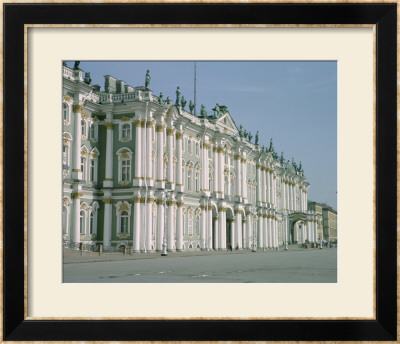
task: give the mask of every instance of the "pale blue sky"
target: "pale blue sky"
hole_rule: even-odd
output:
[[[310,201],[325,202],[337,210],[337,65],[335,61],[317,62],[313,61],[305,62],[292,61],[288,62],[260,61],[243,62],[223,61],[219,62],[207,61],[197,61],[197,113],[199,113],[200,104],[204,104],[208,113],[212,114],[212,108],[217,104],[226,105],[237,126],[241,125],[254,135],[258,129],[260,144],[268,146],[271,137],[278,155],[283,151],[286,160],[294,158],[297,163],[301,162],[310,186],[308,196]],[[92,84],[99,84],[104,90],[104,75],[110,75],[134,87],[144,85],[146,70],[150,69],[151,81],[149,88],[158,96],[161,91],[165,99],[168,95],[174,102],[176,86],[180,86],[181,92],[187,101],[194,99],[194,63],[178,61],[174,62],[125,62],[107,61],[90,62],[82,61],[79,68],[91,74]],[[69,67],[73,66],[73,62],[68,62]]]

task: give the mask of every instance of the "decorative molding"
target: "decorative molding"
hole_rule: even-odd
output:
[[[163,124],[159,125],[156,125],[155,130],[157,132],[163,132],[165,128],[165,125]]]
[[[73,105],[73,111],[74,113],[78,113],[82,112],[82,111],[84,107],[83,105]]]
[[[146,128],[152,128],[155,123],[155,122],[154,118],[153,120],[146,122]]]
[[[175,132],[176,129],[174,128],[167,128],[166,133],[167,136],[173,136]]]
[[[80,199],[83,195],[83,193],[81,192],[75,192],[71,193],[71,198],[74,199]]]
[[[129,117],[125,116],[124,116],[120,118],[120,121],[125,122],[129,121],[131,119]]]
[[[105,204],[112,204],[112,199],[108,198],[104,198],[103,201]]]
[[[65,95],[64,97],[64,101],[69,102],[71,99],[72,98],[68,95]]]
[[[184,202],[176,202],[177,206],[180,208],[184,206]]]
[[[240,160],[241,158],[240,154],[235,154],[234,156],[234,160]]]
[[[136,127],[144,128],[145,124],[146,123],[142,120],[136,120],[133,122]]]
[[[172,200],[167,200],[166,202],[167,206],[172,206],[176,204],[176,202]]]
[[[105,122],[105,127],[106,125],[107,130],[112,130],[113,128],[113,124],[110,122]]]
[[[176,133],[176,138],[177,140],[182,139],[183,139],[184,133],[182,132],[177,133],[179,132]]]
[[[81,118],[85,120],[89,117],[87,113],[85,112],[83,112],[81,116]]]

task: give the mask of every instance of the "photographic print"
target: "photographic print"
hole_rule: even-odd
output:
[[[63,186],[62,198],[63,283],[337,283],[337,61],[64,61],[62,68],[62,156]]]

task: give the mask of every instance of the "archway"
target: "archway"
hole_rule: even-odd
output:
[[[300,244],[304,243],[307,238],[306,237],[306,225],[304,221],[300,220],[293,223],[292,236],[294,244],[295,243]]]

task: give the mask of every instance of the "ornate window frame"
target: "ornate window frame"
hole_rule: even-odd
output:
[[[97,235],[98,215],[99,204],[96,200],[89,209],[89,234],[93,235],[93,236]],[[93,222],[92,224],[91,219],[93,216]]]
[[[123,121],[123,120],[119,122],[119,141],[122,142],[128,142],[132,140],[132,122],[130,121]]]
[[[88,172],[89,178],[89,182],[94,183],[92,184],[97,183],[98,179],[98,157],[100,154],[97,148],[95,146],[90,153],[89,164],[89,174]],[[93,174],[92,171],[92,167],[93,169]]]
[[[69,126],[70,124],[71,118],[72,100],[73,99],[68,96],[65,96],[63,102],[63,111],[62,113],[63,123],[65,126]]]
[[[131,231],[131,210],[132,204],[126,201],[119,201],[116,205],[115,203],[116,210],[117,222],[117,226],[116,230],[117,232],[117,236],[120,238],[125,238],[130,235]],[[127,220],[127,232],[121,232],[122,217],[126,218]],[[123,215],[126,211],[127,215]]]
[[[72,137],[70,133],[68,132],[63,132],[63,152],[62,157],[63,165],[69,166],[70,160],[70,153],[71,151],[70,146],[72,141]],[[66,150],[64,152],[64,146]]]
[[[97,142],[98,140],[98,125],[97,121],[96,121],[92,119],[91,123],[90,121],[89,137],[92,142]]]
[[[87,177],[88,157],[89,150],[88,149],[84,144],[81,148],[81,166],[80,164],[82,175],[82,181],[83,179],[86,183],[88,179]]]
[[[63,209],[62,224],[63,234],[64,238],[66,238],[70,232],[69,228],[70,220],[71,207],[72,201],[70,197],[66,195],[64,195],[63,198]],[[65,208],[65,214],[64,212],[64,207]]]
[[[130,184],[132,179],[132,159],[133,153],[130,149],[126,147],[121,147],[116,153],[118,157],[118,183],[125,186],[126,185]],[[123,175],[123,168],[127,168],[127,173]],[[127,177],[125,178],[122,177],[126,175]]]

